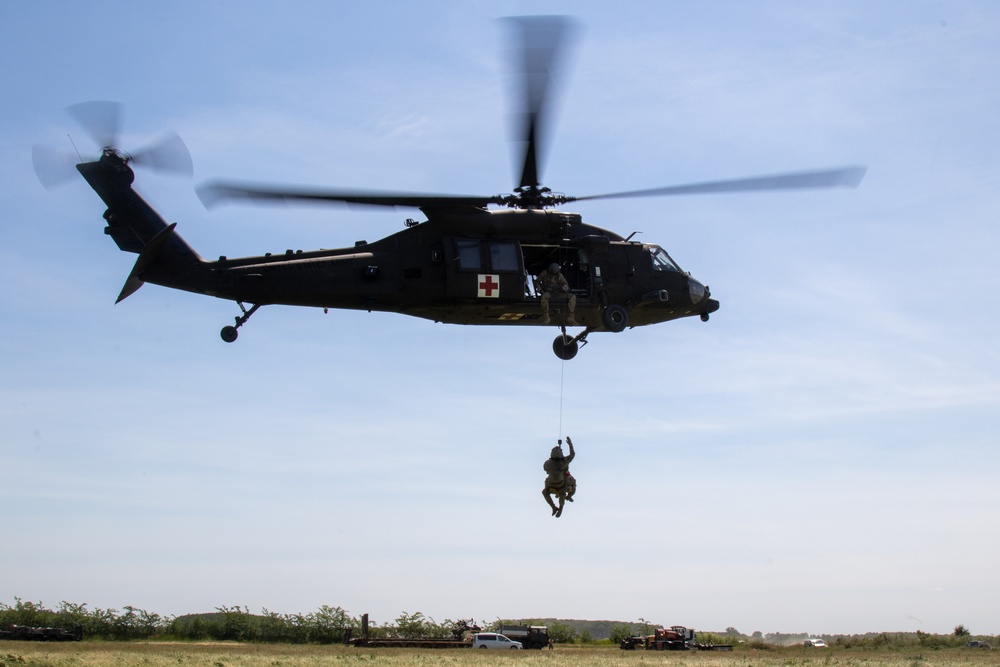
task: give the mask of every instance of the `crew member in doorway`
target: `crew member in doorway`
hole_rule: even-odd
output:
[[[549,267],[538,274],[535,284],[537,292],[541,293],[541,309],[542,317],[541,324],[546,325],[550,323],[549,302],[552,297],[561,297],[566,296],[568,313],[565,324],[569,326],[579,326],[575,320],[576,295],[571,292],[568,282],[561,272],[561,266],[554,261]]]
[[[552,510],[552,516],[560,517],[566,500],[572,503],[576,488],[576,481],[569,471],[569,465],[575,457],[575,451],[571,439],[567,436],[566,441],[569,448],[569,457],[565,456],[561,448],[562,440],[560,439],[558,445],[551,450],[549,459],[543,464],[543,468],[547,475],[543,492],[543,496]],[[553,499],[553,495],[558,499],[558,506]]]

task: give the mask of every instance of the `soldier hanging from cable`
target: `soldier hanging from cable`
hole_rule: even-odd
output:
[[[576,490],[576,480],[569,472],[569,464],[575,457],[575,451],[571,438],[567,436],[566,441],[569,447],[569,456],[565,457],[561,447],[562,439],[558,441],[559,445],[552,448],[549,459],[543,464],[543,469],[547,474],[543,495],[547,503],[551,507],[553,516],[560,517],[564,506],[565,501],[573,502],[573,496]],[[558,507],[553,499],[554,495],[558,500]]]

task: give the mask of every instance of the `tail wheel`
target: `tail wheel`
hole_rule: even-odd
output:
[[[603,325],[606,330],[617,333],[623,331],[628,325],[629,318],[628,311],[623,307],[619,305],[609,305],[604,308],[601,316]]]
[[[574,358],[578,352],[579,346],[577,340],[567,334],[562,334],[556,337],[553,343],[553,350],[557,357],[563,360],[569,360]]]
[[[235,318],[235,326],[224,326],[220,332],[221,339],[228,344],[236,341],[238,337],[238,329],[243,326],[256,311],[260,308],[261,304],[253,304],[251,308],[247,309],[241,301],[236,301],[243,313],[241,316]]]

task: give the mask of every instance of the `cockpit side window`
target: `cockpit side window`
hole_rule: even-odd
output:
[[[459,240],[455,242],[458,255],[459,266],[463,269],[468,270],[477,270],[482,268],[482,262],[480,253],[479,242],[472,240]]]
[[[651,256],[653,266],[654,270],[665,271],[682,271],[679,267],[662,248],[658,246],[651,245],[646,247]]]

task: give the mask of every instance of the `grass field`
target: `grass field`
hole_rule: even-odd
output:
[[[700,652],[628,652],[608,647],[558,647],[553,651],[474,651],[470,649],[378,649],[350,648],[339,645],[325,646],[163,643],[62,643],[2,642],[0,646],[0,667],[393,667],[650,667],[671,666],[712,667],[764,667],[820,665],[864,667],[918,667],[1000,665],[1000,651],[949,649],[934,651],[865,651],[792,647],[766,651],[739,650],[728,653]]]

